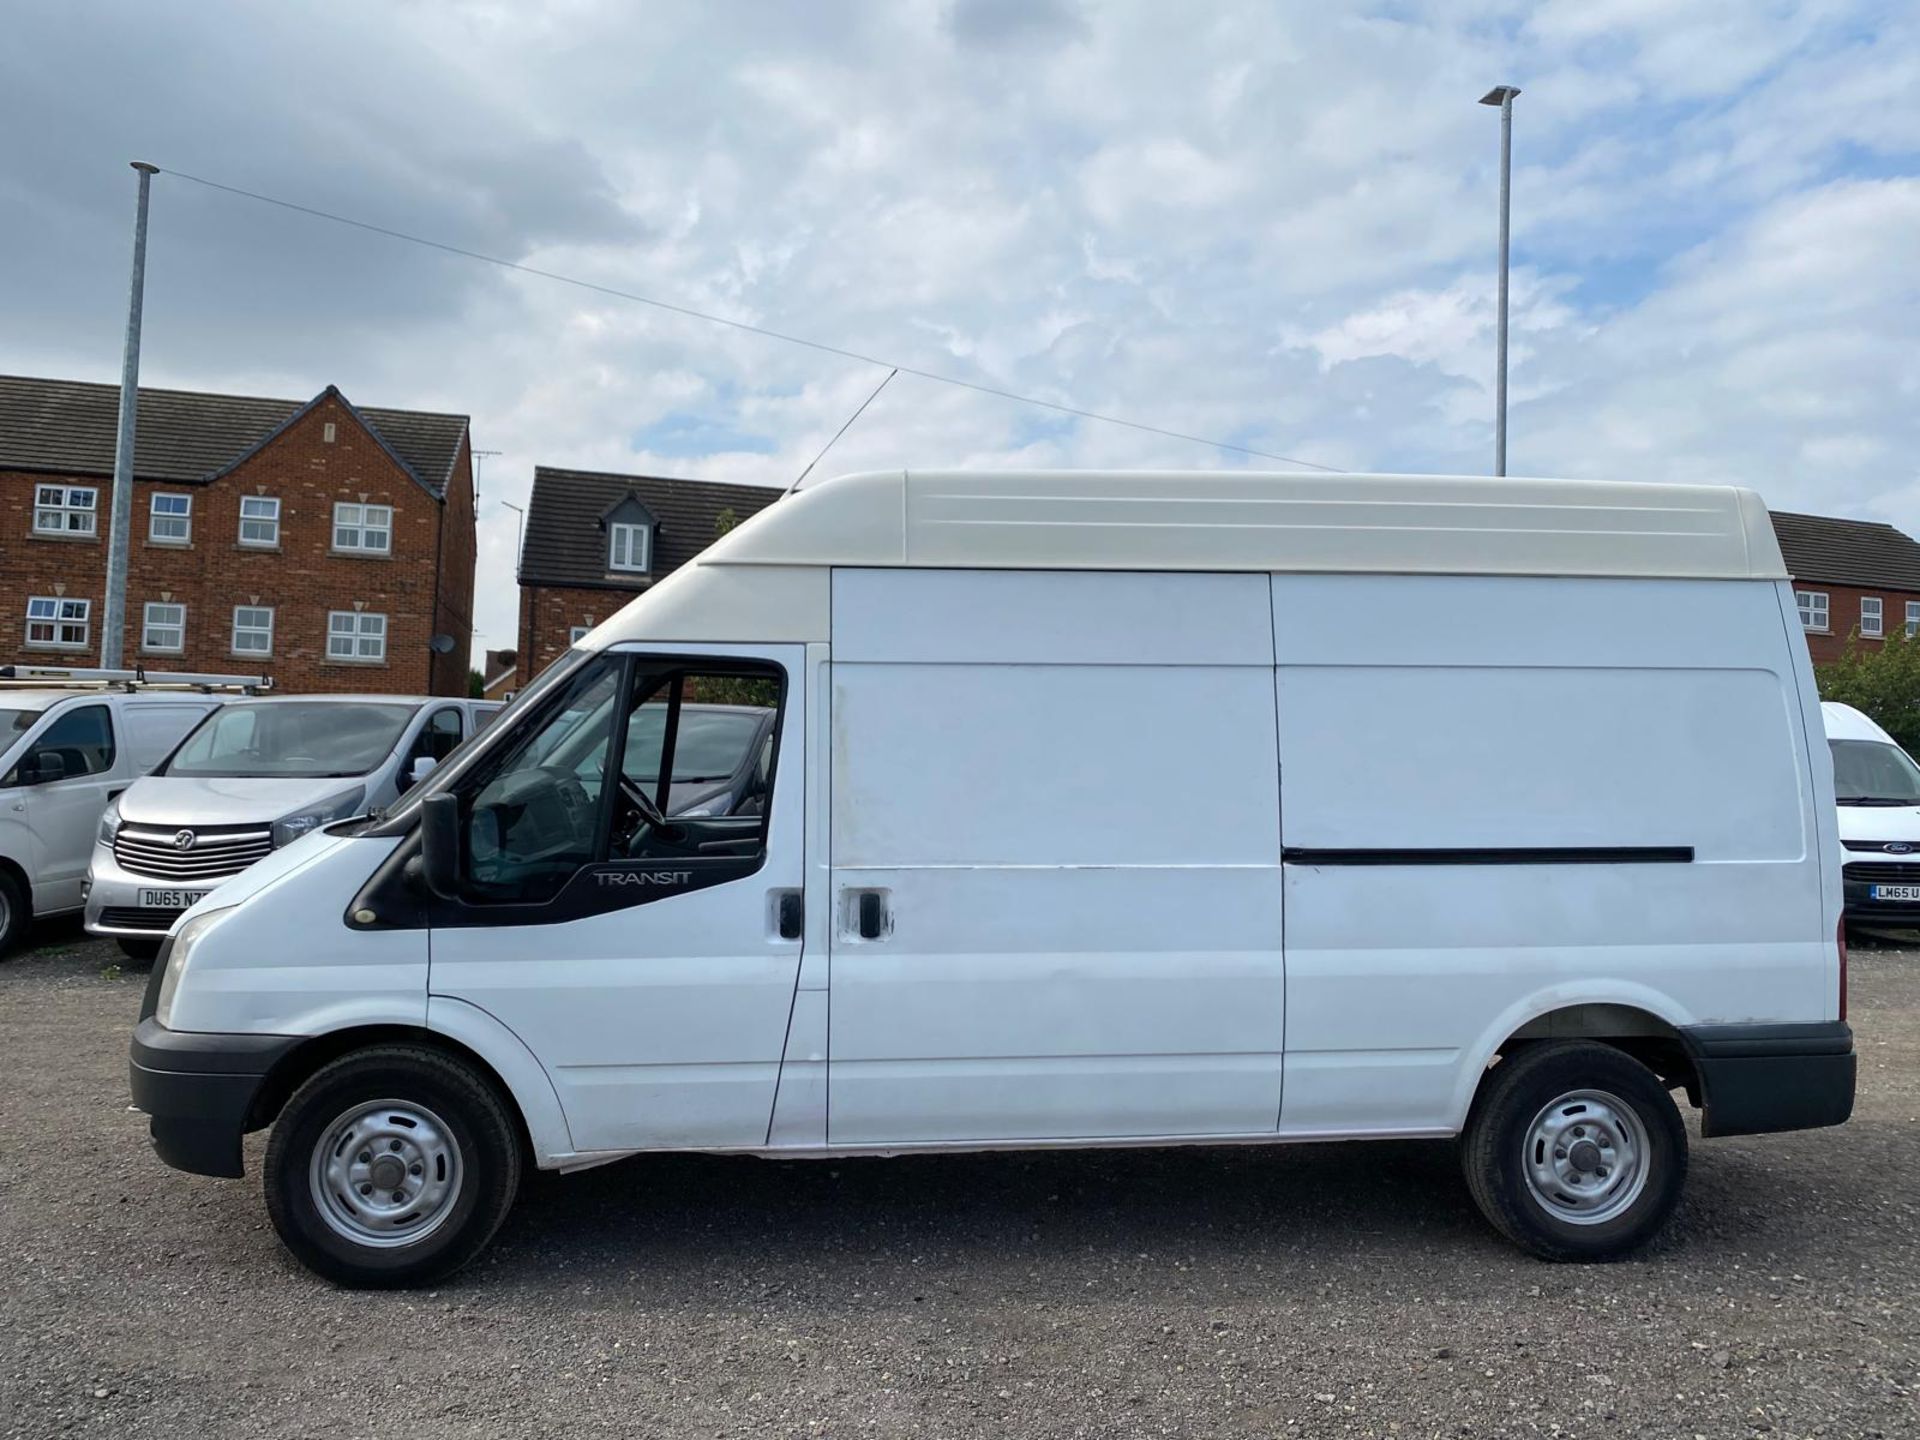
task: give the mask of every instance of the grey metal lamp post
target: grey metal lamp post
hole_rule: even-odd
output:
[[[1499,85],[1482,97],[1479,103],[1500,108],[1502,133],[1501,146],[1496,396],[1495,457],[1494,475],[1506,475],[1510,195],[1512,120],[1513,101],[1522,92],[1515,86]]]

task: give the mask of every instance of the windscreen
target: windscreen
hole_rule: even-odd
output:
[[[675,744],[672,783],[719,780],[731,777],[740,766],[758,730],[764,712],[751,709],[704,708],[688,706],[683,709]],[[640,707],[634,714],[629,731],[622,769],[631,777],[658,775],[668,706],[652,703]]]
[[[234,703],[210,712],[180,747],[162,773],[191,777],[315,778],[361,776],[374,769],[390,755],[417,705],[348,701]]]
[[[1920,804],[1920,767],[1897,746],[1885,742],[1854,740],[1830,740],[1834,765],[1836,798],[1840,804]]]

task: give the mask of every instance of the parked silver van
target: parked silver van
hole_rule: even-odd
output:
[[[240,701],[207,718],[147,777],[100,813],[87,886],[85,924],[90,933],[118,938],[130,954],[152,954],[172,922],[190,905],[273,850],[329,822],[387,808],[497,712],[500,702],[383,695],[313,695]]]
[[[86,678],[66,687],[66,676],[132,675],[128,672],[37,670],[10,666],[0,673],[0,681],[22,672],[33,675],[32,684],[0,684],[0,956],[14,948],[33,919],[81,909],[89,853],[101,813],[112,800],[168,753],[183,735],[221,702],[221,695],[176,688],[110,688],[113,682]]]

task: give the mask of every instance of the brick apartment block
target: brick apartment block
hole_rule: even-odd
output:
[[[469,420],[466,416],[356,407],[331,385],[307,403],[154,389],[140,390],[123,663],[154,669],[268,673],[280,690],[465,694],[476,556]],[[0,661],[48,665],[98,665],[118,398],[114,385],[0,376]],[[430,648],[435,634],[451,638],[444,654]]]
[[[779,497],[775,488],[536,467],[519,567],[520,611],[517,652],[517,683],[522,686],[564,652],[578,635],[613,614],[634,597],[705,549],[730,523],[740,523]]]
[[[1789,572],[1793,577],[1800,616],[1814,664],[1824,664],[1841,658],[1849,642],[1874,649],[1890,635],[1920,631],[1920,543],[1888,524],[1774,511],[1772,521]]]

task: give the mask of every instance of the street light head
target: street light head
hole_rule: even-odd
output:
[[[146,162],[129,162],[132,168],[145,174],[150,175],[159,173],[159,167]]]
[[[1491,90],[1477,102],[1484,105],[1500,107],[1523,92],[1518,87],[1507,85],[1498,85]]]

